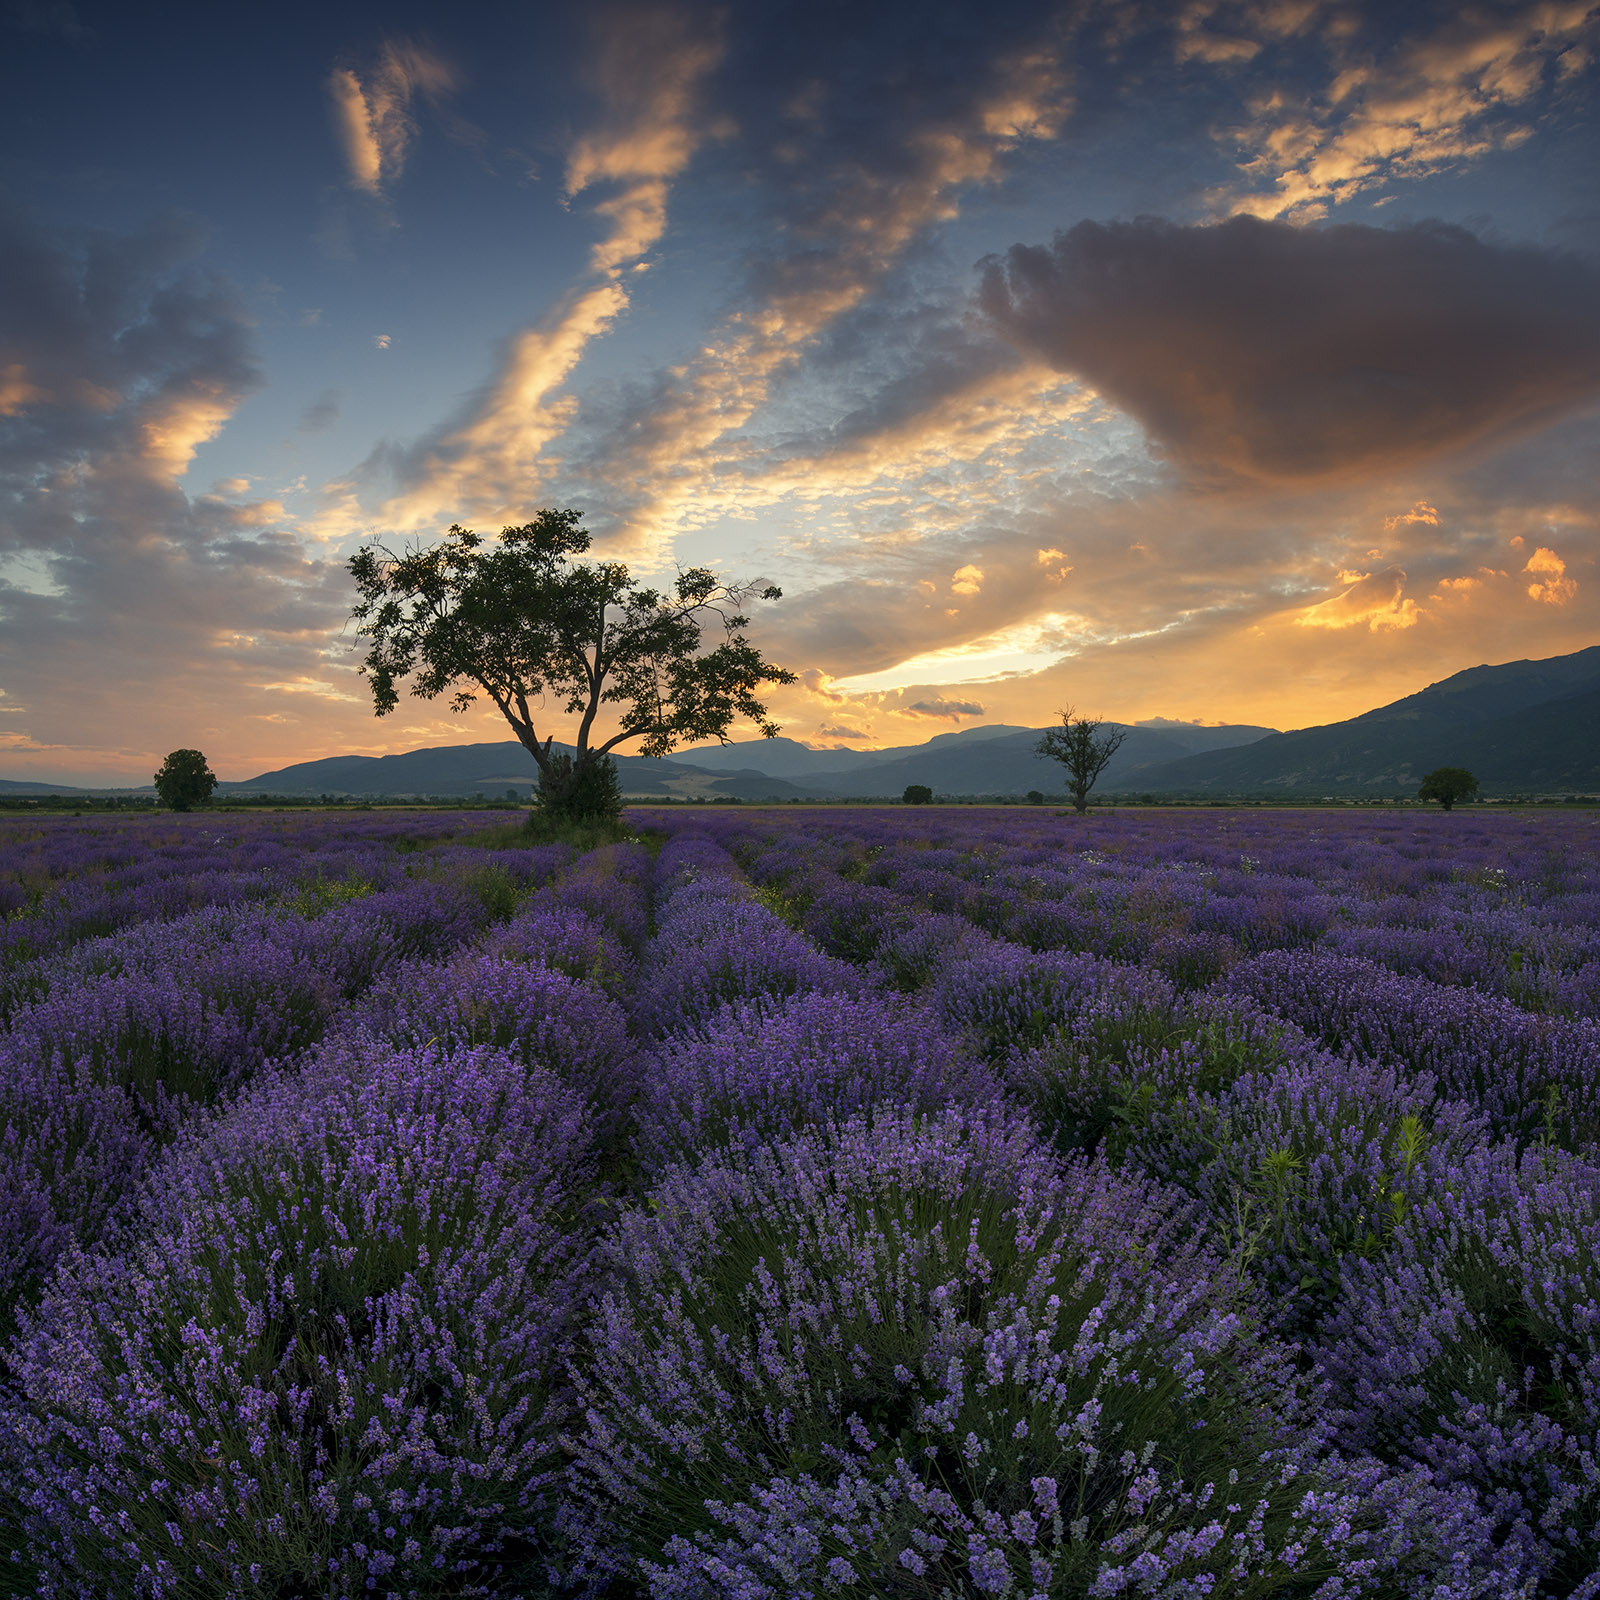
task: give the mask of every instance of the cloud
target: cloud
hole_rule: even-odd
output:
[[[807,693],[829,704],[836,705],[848,703],[848,697],[831,688],[829,675],[813,667],[805,669],[798,674],[800,683]]]
[[[1371,8],[1296,6],[1298,33],[1316,9],[1319,41],[1331,57],[1326,88],[1308,93],[1287,90],[1287,71],[1249,98],[1248,121],[1219,131],[1244,150],[1242,182],[1215,190],[1212,201],[1225,210],[1308,221],[1323,217],[1331,207],[1398,181],[1415,180],[1515,146],[1528,137],[1539,119],[1538,107],[1584,66],[1600,31],[1600,19],[1589,0],[1539,0],[1508,6]],[[1256,43],[1271,31],[1273,15],[1284,7],[1248,7],[1236,20]],[[1179,42],[1216,37],[1180,23]]]
[[[382,196],[400,176],[417,127],[410,105],[419,92],[437,106],[458,86],[455,70],[430,51],[414,43],[393,40],[384,45],[374,66],[362,74],[349,67],[336,68],[326,84],[351,184],[372,196]]]
[[[904,713],[918,716],[945,720],[958,721],[966,717],[983,715],[985,708],[983,704],[972,700],[956,700],[940,696],[920,700],[907,704],[900,708]]]
[[[1403,526],[1418,525],[1438,526],[1439,516],[1437,510],[1426,502],[1418,500],[1410,511],[1392,516],[1386,516],[1383,524],[1385,531],[1393,531]]]
[[[951,593],[964,596],[975,596],[981,592],[983,571],[970,563],[957,568],[952,577]]]
[[[969,28],[930,15],[908,34],[899,15],[857,19],[868,38],[857,38],[850,59],[867,65],[871,81],[839,85],[838,30],[810,18],[740,38],[717,83],[741,132],[742,162],[758,169],[777,210],[768,232],[771,243],[751,257],[736,307],[691,358],[659,372],[613,429],[592,443],[583,468],[596,487],[629,486],[610,506],[630,548],[660,555],[687,517],[722,499],[715,479],[725,469],[737,472],[747,450],[740,434],[826,330],[859,308],[930,228],[956,218],[966,192],[1000,179],[1012,154],[1027,143],[1052,137],[1069,110],[1064,38],[1047,11],[1023,7],[998,20],[977,52]]]
[[[249,313],[231,285],[190,265],[203,240],[191,224],[175,218],[161,218],[134,234],[57,238],[14,218],[0,217],[0,351],[9,402],[0,426],[0,475],[17,485],[23,505],[0,526],[0,550],[37,539],[48,547],[73,532],[47,499],[75,485],[86,470],[117,485],[132,503],[144,490],[181,478],[200,445],[214,437],[238,403],[262,382],[249,337]]]
[[[0,350],[23,368],[36,395],[0,424],[0,682],[26,712],[20,734],[43,747],[99,748],[113,765],[122,753],[139,764],[176,746],[201,747],[201,733],[271,704],[256,685],[324,673],[349,655],[320,656],[348,608],[347,582],[337,565],[315,560],[281,526],[281,509],[272,500],[234,504],[217,494],[191,494],[184,485],[191,459],[259,383],[248,308],[229,284],[192,264],[200,239],[189,226],[167,220],[131,233],[60,237],[12,218],[0,220]],[[244,492],[237,481],[223,482],[221,493]]]
[[[816,728],[816,736],[858,741],[871,739],[872,735],[870,728],[865,728],[841,722],[828,722]]]
[[[1363,626],[1372,632],[1413,627],[1418,620],[1419,611],[1414,601],[1403,595],[1407,573],[1399,567],[1391,567],[1379,573],[1368,575],[1341,574],[1341,579],[1351,585],[1339,594],[1302,610],[1294,616],[1295,624],[1304,627],[1342,629]]]
[[[301,416],[298,426],[300,432],[311,434],[323,432],[334,425],[339,418],[344,392],[336,388],[324,391],[315,402],[305,408]]]
[[[612,190],[594,209],[606,225],[591,254],[590,275],[540,321],[510,338],[499,371],[465,409],[465,413],[404,453],[398,463],[402,487],[383,509],[381,521],[408,528],[456,517],[513,516],[536,498],[546,470],[540,455],[574,418],[575,401],[558,393],[592,340],[607,332],[631,304],[630,271],[657,242],[666,225],[666,206],[672,180],[684,170],[704,134],[696,113],[703,79],[718,58],[720,44],[707,22],[658,4],[601,8],[594,19],[600,42],[596,74],[605,109],[600,126],[573,142],[564,191],[569,202],[599,185]]]
[[[1528,596],[1537,601],[1558,606],[1567,604],[1576,593],[1578,585],[1574,579],[1566,576],[1566,565],[1562,558],[1549,548],[1539,546],[1528,561],[1522,571],[1535,576],[1535,581],[1526,588]]]
[[[1546,422],[1600,392],[1600,270],[1579,258],[1482,241],[1460,228],[1429,223],[1392,230],[1353,225],[1309,229],[1239,217],[1215,226],[1183,227],[1158,219],[1077,225],[1046,247],[1018,245],[986,265],[980,299],[995,327],[1019,348],[1083,379],[1142,422],[1155,447],[1182,468],[1289,483],[1339,479],[1410,464],[1497,433]]]

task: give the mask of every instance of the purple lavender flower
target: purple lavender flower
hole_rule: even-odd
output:
[[[654,1050],[640,1074],[640,1096],[634,1107],[636,1148],[649,1171],[728,1142],[749,1145],[793,1135],[808,1126],[879,1106],[912,1112],[936,1112],[953,1103],[982,1104],[996,1101],[1000,1087],[990,1074],[964,1054],[927,1011],[886,997],[809,993],[783,998],[758,998],[733,1003],[692,1032],[669,1038]]]
[[[346,1033],[378,1036],[399,1047],[422,1048],[432,1043],[450,1052],[488,1045],[548,1069],[587,1099],[611,1123],[634,1092],[635,1048],[629,1037],[625,1012],[602,992],[551,968],[471,953],[445,963],[403,963],[383,976],[360,1007],[348,1014],[342,1026]]]
[[[551,1519],[559,1408],[555,1365],[587,1276],[582,1202],[589,1127],[578,1099],[547,1072],[492,1049],[446,1055],[426,1049],[386,1055],[329,1054],[307,1075],[272,1074],[221,1119],[182,1140],[152,1180],[138,1237],[122,1254],[68,1262],[7,1355],[19,1400],[9,1419],[12,1481],[47,1595],[199,1593],[258,1598],[282,1593],[484,1592],[505,1563],[540,1551]]]
[[[888,1109],[773,1146],[737,1147],[666,1171],[644,1211],[623,1216],[606,1244],[616,1278],[575,1368],[585,1407],[573,1486],[592,1565],[641,1571],[659,1597],[759,1593],[786,1572],[795,1592],[826,1592],[826,1577],[881,1593],[903,1571],[955,1592],[1078,1592],[1140,1550],[1156,1551],[1169,1578],[1233,1575],[1257,1582],[1330,1575],[1344,1550],[1366,1549],[1359,1502],[1318,1480],[1319,1436],[1281,1352],[1260,1342],[1237,1310],[1238,1284],[1153,1190],[1086,1163],[1061,1173],[1023,1126],[989,1112],[953,1113],[930,1122]]]
[[[1470,1154],[1408,1207],[1382,1259],[1346,1258],[1346,1296],[1314,1348],[1320,1371],[1329,1384],[1327,1415],[1346,1449],[1369,1452],[1399,1467],[1422,1465],[1443,1482],[1470,1488],[1504,1544],[1519,1551],[1549,1593],[1567,1593],[1600,1569],[1600,1185],[1594,1169],[1552,1150],[1534,1150],[1519,1160],[1504,1148]]]

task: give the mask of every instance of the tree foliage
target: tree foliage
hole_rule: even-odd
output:
[[[186,812],[209,801],[218,780],[208,765],[204,753],[193,749],[179,749],[168,754],[153,780],[160,802],[174,811]]]
[[[1124,741],[1127,729],[1114,725],[1107,727],[1101,720],[1077,716],[1073,707],[1069,706],[1061,711],[1062,727],[1048,731],[1035,746],[1037,754],[1060,762],[1066,770],[1068,790],[1076,812],[1086,812],[1088,794],[1101,773]]]
[[[1423,801],[1437,801],[1445,811],[1449,811],[1458,800],[1466,801],[1475,797],[1479,788],[1478,780],[1466,769],[1458,767],[1441,767],[1424,776],[1417,795]]]
[[[932,803],[933,798],[933,791],[931,786],[920,784],[911,784],[905,788],[902,799],[904,804],[913,805],[920,805]]]
[[[441,544],[397,555],[378,544],[364,547],[349,562],[361,598],[352,613],[370,647],[362,666],[380,717],[397,707],[402,681],[410,677],[412,694],[428,699],[450,691],[452,709],[462,711],[483,694],[490,698],[539,767],[538,800],[551,815],[578,821],[614,817],[621,809],[613,750],[636,739],[640,755],[665,756],[681,743],[714,738],[727,742],[727,729],[736,717],[749,718],[769,738],[779,731],[756,696],[761,685],[795,682],[794,674],[766,660],[745,636],[747,600],[780,598],[778,588],[726,582],[704,567],[680,571],[669,593],[641,587],[620,563],[579,561],[591,542],[576,510],[545,509],[526,525],[506,528],[493,540],[456,525]],[[562,715],[579,719],[574,745],[563,750],[539,727]],[[605,709],[615,708],[620,728],[602,740],[597,725]],[[721,631],[720,641],[706,649],[702,634]]]

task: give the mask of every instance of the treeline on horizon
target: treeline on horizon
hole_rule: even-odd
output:
[[[431,795],[259,795],[214,797],[202,809],[209,813],[332,808],[354,812],[391,808],[422,809],[433,811],[527,811],[528,798]],[[1413,794],[1297,797],[1242,795],[1225,797],[1128,793],[1091,797],[1089,810],[1106,812],[1128,807],[1171,809],[1224,809],[1232,807],[1293,810],[1329,808],[1437,810]],[[171,814],[154,795],[48,794],[0,795],[0,812]],[[748,799],[737,795],[684,797],[641,797],[625,802],[630,809],[704,807],[902,808],[908,803],[897,797]],[[1476,807],[1600,805],[1600,795],[1530,793],[1481,797],[1471,803]],[[1041,808],[1023,795],[936,796],[932,803],[939,806]],[[1058,811],[1068,804],[1065,796],[1050,795],[1042,808]]]

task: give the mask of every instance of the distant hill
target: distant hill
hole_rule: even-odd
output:
[[[519,798],[527,798],[538,778],[533,758],[516,740],[432,748],[379,757],[349,756],[325,758],[267,772],[245,781],[218,784],[218,794],[346,795],[389,796],[500,797],[514,789]],[[691,797],[699,795],[747,798],[767,797],[785,799],[805,794],[787,781],[749,772],[714,773],[650,758],[617,756],[624,794],[637,797]]]
[[[814,750],[789,739],[756,740],[679,752],[663,760],[631,756],[616,757],[624,794],[634,798],[813,799],[899,797],[910,783],[929,784],[937,793],[958,796],[1061,791],[1060,767],[1033,754],[1042,730],[996,725],[936,735],[922,745],[867,752]],[[219,784],[218,794],[501,796],[513,788],[522,799],[537,780],[532,758],[516,740],[432,748],[393,755],[331,757],[274,770],[242,782]],[[1112,769],[1132,774],[1196,750],[1258,738],[1271,731],[1255,727],[1207,728],[1185,725],[1133,728]]]
[[[1464,766],[1478,777],[1484,794],[1600,793],[1600,648],[1599,644],[1567,656],[1470,668],[1405,698],[1339,723],[1285,733],[1248,725],[1212,727],[1155,719],[1128,727],[1124,743],[1095,788],[1097,797],[1144,793],[1217,797],[1413,794],[1423,775],[1439,765]],[[943,796],[1020,795],[1036,788],[1055,800],[1064,793],[1063,769],[1034,752],[1043,728],[989,725],[938,734],[921,744],[877,750],[813,749],[787,737],[696,747],[662,760],[623,755],[617,758],[624,794],[632,798],[841,799],[899,797],[910,784],[925,784]],[[537,776],[531,756],[514,740],[430,748],[381,757],[343,756],[299,763],[218,787],[218,794],[473,797],[529,797]],[[0,779],[0,795],[109,793],[38,781]]]
[[[992,738],[974,738],[981,730],[970,730],[959,738],[936,739],[885,762],[853,771],[819,771],[806,777],[806,786],[839,797],[898,797],[909,784],[924,784],[949,797],[1024,794],[1033,789],[1055,797],[1064,793],[1064,773],[1059,764],[1038,755],[1035,749],[1045,728],[1009,729]],[[1251,726],[1204,727],[1186,725],[1128,726],[1124,743],[1100,779],[1100,787],[1137,786],[1144,771],[1197,751],[1247,744],[1270,734],[1272,730]]]
[[[0,796],[61,796],[86,795],[95,792],[78,787],[62,784],[53,784],[31,780],[0,780]]]
[[[1464,766],[1478,778],[1484,794],[1600,792],[1600,645],[1562,657],[1471,668],[1395,702],[1339,723],[1270,736],[1246,747],[1194,755],[1143,772],[1133,789],[1165,794],[1302,796],[1413,793],[1425,774],[1442,765]]]
[[[889,763],[929,750],[945,751],[957,743],[965,745],[997,739],[1008,735],[1031,732],[1017,725],[989,725],[937,734],[922,744],[860,751],[843,748],[814,749],[784,737],[690,747],[675,753],[666,760],[712,771],[748,770],[809,784],[819,773],[835,776]]]

